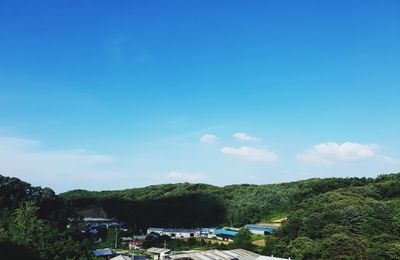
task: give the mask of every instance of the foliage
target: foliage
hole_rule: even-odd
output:
[[[293,257],[297,259],[398,259],[400,238],[399,220],[400,212],[399,194],[394,187],[400,187],[399,175],[393,175],[378,178],[364,186],[343,188],[327,192],[302,201],[298,206],[292,209],[287,220],[273,238],[267,238],[272,242],[267,247],[265,253],[270,254],[279,251],[280,255]]]
[[[60,208],[63,203],[50,189],[43,189],[36,187],[32,187],[28,184],[14,178],[9,178],[0,176],[0,202],[4,208],[1,209],[0,222],[0,247],[6,251],[10,258],[19,259],[78,259],[82,257],[90,258],[89,244],[83,240],[79,233],[75,233],[70,230],[66,230],[66,225],[61,229],[69,215],[62,215],[68,211],[68,207]]]
[[[84,209],[92,207],[102,207],[108,214],[121,220],[131,226],[143,229],[153,226],[174,227],[189,227],[230,225],[239,227],[245,224],[258,222],[265,216],[279,213],[284,216],[286,212],[305,199],[340,188],[362,186],[372,181],[372,179],[360,178],[331,178],[327,179],[313,179],[289,183],[265,185],[251,185],[247,184],[219,187],[203,184],[191,184],[187,183],[156,185],[146,187],[116,191],[91,192],[82,190],[75,190],[59,195],[69,201],[78,209]]]
[[[72,209],[78,210],[93,207],[102,207],[110,217],[114,217],[124,222],[133,230],[137,232],[151,226],[186,228],[195,227],[231,225],[235,226],[278,218],[287,217],[278,231],[271,235],[265,236],[266,246],[260,250],[263,254],[300,259],[400,259],[400,174],[389,174],[374,178],[343,178],[313,179],[288,183],[268,185],[233,185],[219,187],[203,184],[176,184],[156,185],[143,188],[114,191],[93,192],[77,190],[61,194],[61,199],[50,190],[33,187],[14,178],[0,177],[0,248],[19,248],[18,252],[42,259],[61,259],[88,255],[89,244],[73,229],[65,230],[65,224],[68,217],[73,215]],[[168,237],[145,240],[145,247],[155,246],[162,247],[166,241],[168,247],[175,250],[204,249],[222,249],[241,248],[259,251],[251,243],[253,237],[246,229],[242,228],[232,244],[214,244],[199,240],[173,240]],[[107,231],[104,235],[104,241],[109,244],[115,235]]]
[[[245,228],[241,228],[236,236],[234,237],[233,242],[233,247],[236,248],[240,248],[248,250],[252,250],[254,249],[254,245],[252,243],[252,234],[249,230]]]

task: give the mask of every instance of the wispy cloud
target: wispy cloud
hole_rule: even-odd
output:
[[[220,150],[222,154],[230,155],[242,160],[253,161],[270,162],[274,162],[278,160],[279,159],[278,155],[273,152],[269,151],[265,149],[260,149],[249,147],[243,146],[241,147],[225,147]]]
[[[259,141],[260,139],[261,138],[251,136],[247,134],[242,132],[238,132],[233,135],[237,140],[244,141]]]
[[[390,156],[380,155],[378,155],[377,158],[381,161],[388,164],[395,165],[400,165],[400,160],[398,159],[396,159]]]
[[[219,139],[216,135],[210,134],[206,134],[202,136],[201,136],[200,141],[201,143],[212,144],[210,143],[215,143]]]
[[[373,144],[362,144],[350,142],[345,142],[341,144],[333,142],[326,142],[315,145],[311,148],[296,156],[298,160],[309,162],[325,164],[332,164],[336,162],[342,162],[357,161],[375,157],[376,156],[375,152],[379,145]]]
[[[113,176],[114,173],[107,166],[112,165],[115,160],[113,156],[95,153],[82,149],[58,150],[46,149],[40,141],[21,138],[9,137],[0,137],[0,158],[1,174],[18,177],[28,181],[44,183],[51,183],[55,186],[59,184],[74,182],[78,184],[82,181],[94,180],[101,176]]]
[[[175,182],[189,182],[194,183],[203,181],[205,178],[203,174],[199,173],[188,173],[184,172],[172,171],[173,172],[169,172],[165,177],[170,181]]]

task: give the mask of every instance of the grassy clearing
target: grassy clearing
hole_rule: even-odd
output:
[[[275,224],[279,225],[288,218],[288,214],[284,212],[274,212],[263,218],[259,223],[260,224]]]
[[[214,243],[219,244],[228,244],[231,242],[224,240],[215,239],[207,238],[203,238],[206,243],[210,242],[214,244]],[[199,238],[198,241],[201,241],[201,238]]]
[[[251,240],[251,241],[264,240],[265,239],[265,235],[252,235]]]

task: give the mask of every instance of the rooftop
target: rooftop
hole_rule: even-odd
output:
[[[171,250],[170,249],[160,248],[159,248],[154,247],[150,248],[146,250],[148,253],[155,254],[163,254],[171,252]]]
[[[169,255],[168,257],[172,260],[188,259],[197,260],[230,260],[234,259],[245,260],[281,260],[284,258],[279,258],[266,256],[262,256],[252,252],[242,249],[237,249],[233,250],[227,250],[223,251],[217,250],[213,250],[194,252],[181,254]]]

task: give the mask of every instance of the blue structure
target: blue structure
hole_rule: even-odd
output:
[[[268,234],[272,234],[274,230],[280,229],[279,228],[278,226],[261,225],[249,224],[248,224],[243,227],[246,228],[251,232],[255,234],[260,234],[264,235]]]
[[[223,237],[225,236],[226,237],[233,237],[237,235],[239,233],[236,231],[222,229],[218,229],[216,230],[215,231],[215,235]]]
[[[95,256],[98,257],[102,257],[113,256],[114,254],[114,252],[110,249],[97,249],[92,251]]]

